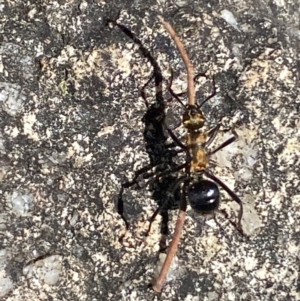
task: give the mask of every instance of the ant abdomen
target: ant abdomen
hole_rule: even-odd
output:
[[[202,180],[193,183],[188,187],[187,194],[188,200],[193,210],[199,213],[210,213],[218,208],[219,204],[220,196],[219,189],[216,183],[208,180]]]

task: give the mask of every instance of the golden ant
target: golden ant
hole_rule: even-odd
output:
[[[236,202],[240,205],[237,228],[242,232],[241,221],[243,213],[243,204],[239,197],[225,184],[208,170],[210,158],[213,154],[227,146],[236,140],[237,136],[233,136],[215,149],[211,151],[207,149],[216,137],[220,128],[220,124],[207,131],[202,131],[205,123],[205,118],[201,110],[202,105],[213,97],[216,93],[215,87],[212,94],[199,104],[195,102],[194,68],[182,43],[170,24],[161,17],[158,17],[170,35],[177,47],[181,55],[187,70],[188,102],[182,117],[182,121],[183,125],[186,130],[185,143],[181,142],[171,130],[166,125],[164,120],[165,116],[162,112],[160,125],[165,127],[173,141],[175,146],[178,146],[186,155],[186,159],[184,164],[170,166],[159,172],[147,174],[144,178],[150,178],[143,187],[147,186],[155,179],[166,177],[181,170],[184,170],[184,175],[178,177],[175,182],[171,185],[170,190],[175,196],[180,198],[180,205],[178,218],[172,240],[168,248],[167,256],[165,260],[159,275],[155,280],[152,287],[156,292],[160,292],[164,284],[173,259],[177,251],[186,215],[187,201],[193,210],[199,213],[210,213],[214,211],[218,208],[220,200],[220,195],[218,185],[222,187],[230,196]],[[108,20],[112,23],[120,28],[136,43],[140,46],[140,50],[150,61],[154,69],[154,75],[143,88],[141,94],[149,110],[144,90],[150,81],[158,74],[160,82],[156,81],[157,92],[156,97],[162,100],[161,89],[161,72],[157,64],[148,51],[144,48],[139,40],[127,29],[113,20]],[[126,230],[130,226],[123,214],[123,202],[122,197],[123,189],[137,184],[137,178],[141,175],[148,172],[153,166],[151,164],[136,172],[133,180],[123,184],[118,201],[118,211],[126,225]],[[154,212],[150,219],[150,223],[147,234],[149,233],[151,225],[156,216],[162,211],[164,204]],[[177,94],[172,91],[170,82],[168,89],[172,96],[182,104]],[[204,175],[211,180],[203,179]],[[160,101],[161,108],[165,108]]]

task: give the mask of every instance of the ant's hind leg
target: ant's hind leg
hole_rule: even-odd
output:
[[[241,221],[243,214],[243,204],[240,198],[224,183],[218,178],[212,174],[207,171],[204,171],[204,174],[215,182],[223,188],[235,202],[239,204],[240,208],[238,215],[238,222],[237,227],[242,234],[243,232],[241,222]]]
[[[245,235],[241,228],[241,226],[234,221],[231,220],[227,212],[223,209],[219,209],[218,212],[220,212],[229,222],[234,228],[238,230],[238,231],[241,235]],[[216,223],[218,224],[221,229],[222,227],[219,223],[215,217],[215,219]]]

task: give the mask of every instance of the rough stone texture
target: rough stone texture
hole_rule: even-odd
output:
[[[299,181],[300,127],[299,48],[300,30],[298,1],[212,1],[139,1],[8,1],[0,3],[0,102],[0,164],[0,274],[1,300],[249,300],[300,300],[299,264],[300,202]],[[160,296],[147,288],[156,271],[159,259],[160,217],[156,221],[148,238],[143,238],[148,219],[157,206],[155,201],[156,191],[129,189],[124,192],[125,214],[131,225],[121,244],[118,239],[125,231],[124,222],[116,212],[115,205],[122,183],[133,176],[134,171],[150,163],[144,140],[146,106],[139,92],[151,76],[153,68],[134,43],[116,27],[104,25],[106,18],[115,18],[121,10],[118,21],[133,31],[160,66],[165,80],[170,79],[170,66],[174,71],[174,91],[185,91],[185,69],[177,49],[157,18],[158,13],[172,24],[186,46],[197,72],[207,71],[207,80],[201,78],[196,85],[199,102],[208,94],[214,75],[218,94],[202,108],[209,125],[221,120],[224,127],[233,127],[240,137],[239,141],[216,154],[211,169],[240,196],[245,205],[243,228],[250,238],[241,236],[230,222],[236,220],[238,207],[223,191],[221,207],[227,213],[228,218],[217,212],[216,220],[204,218],[189,210],[178,254],[167,283]],[[178,122],[183,109],[173,99],[166,107],[167,121],[171,126]],[[170,210],[168,243],[174,228],[177,211]],[[146,90],[149,105],[156,103],[152,82]],[[224,8],[232,13],[237,23],[228,24],[224,19]],[[216,145],[228,137],[220,132]],[[164,99],[169,97],[164,81]]]

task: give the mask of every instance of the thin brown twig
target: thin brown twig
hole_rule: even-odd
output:
[[[182,57],[182,58],[187,70],[187,74],[188,94],[188,104],[194,106],[195,104],[195,94],[194,77],[195,75],[194,68],[189,58],[186,50],[185,49],[183,44],[174,30],[173,27],[160,16],[159,15],[159,19],[164,26],[166,30],[167,30],[174,42]]]
[[[153,290],[160,293],[164,284],[169,270],[173,260],[177,252],[177,251],[183,228],[186,215],[186,210],[187,204],[186,199],[184,196],[181,203],[180,209],[173,236],[173,238],[170,244],[166,259],[165,260],[159,275],[152,286]]]
[[[184,192],[183,195],[177,220],[172,240],[170,244],[166,259],[165,260],[159,275],[151,287],[157,292],[161,292],[162,288],[164,284],[171,265],[174,258],[177,252],[178,247],[186,216],[187,201]],[[175,43],[181,55],[185,65],[187,69],[188,93],[188,105],[195,105],[195,98],[194,75],[194,70],[193,66],[190,61],[187,53],[182,43],[170,24],[161,17],[158,17],[168,32]]]

